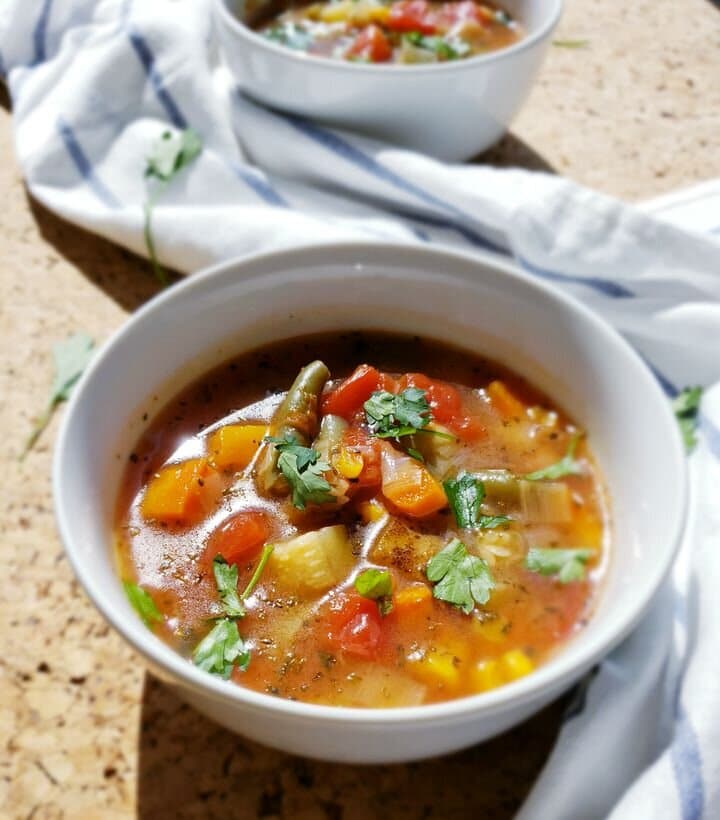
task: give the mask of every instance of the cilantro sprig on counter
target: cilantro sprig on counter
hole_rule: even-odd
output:
[[[282,438],[268,437],[266,440],[274,444],[279,453],[277,466],[291,488],[293,505],[303,511],[308,503],[317,504],[332,503],[337,501],[331,492],[331,486],[323,475],[332,468],[329,464],[321,459],[318,451],[310,447],[302,446],[294,435],[289,434]]]
[[[693,450],[697,442],[696,432],[698,415],[703,391],[702,386],[684,388],[672,401],[672,407],[678,422],[685,447],[689,453]]]
[[[485,495],[485,490],[483,482],[467,472],[462,472],[454,479],[448,479],[443,482],[443,487],[458,526],[467,529],[492,529],[510,522],[509,516],[487,516],[481,514],[481,505]]]
[[[544,548],[534,547],[529,549],[525,561],[526,568],[533,572],[548,576],[556,576],[557,580],[564,584],[576,581],[584,580],[586,574],[585,565],[595,554],[595,550],[588,548]]]
[[[437,599],[454,605],[466,614],[471,613],[477,603],[482,605],[488,602],[491,592],[495,585],[489,566],[482,558],[470,554],[465,546],[459,539],[455,538],[429,561],[426,570],[427,579],[434,583],[433,596]]]
[[[355,579],[354,586],[358,593],[364,597],[376,601],[381,615],[387,615],[392,609],[392,577],[389,571],[375,568],[368,568],[360,573]]]
[[[49,398],[43,412],[36,421],[35,427],[26,441],[19,457],[21,461],[33,447],[51,420],[55,410],[60,403],[67,401],[74,386],[86,368],[94,352],[94,340],[85,333],[76,333],[67,339],[54,345],[53,354],[55,372]]]
[[[166,129],[154,146],[151,154],[148,158],[144,174],[146,180],[155,181],[155,189],[153,194],[148,196],[144,205],[144,237],[150,261],[158,281],[163,285],[168,285],[168,275],[158,260],[152,228],[152,220],[153,210],[159,197],[171,182],[179,175],[181,171],[192,163],[202,151],[202,143],[198,134],[190,128],[175,132]]]
[[[525,479],[532,481],[543,480],[553,480],[572,475],[581,475],[584,471],[582,461],[575,459],[575,453],[579,442],[583,435],[583,432],[577,432],[572,437],[570,441],[565,455],[558,461],[548,466],[525,475]]]

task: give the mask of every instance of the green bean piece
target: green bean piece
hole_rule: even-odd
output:
[[[332,456],[337,453],[342,442],[344,432],[348,428],[348,424],[342,417],[331,414],[322,417],[319,433],[313,444],[313,448],[319,453],[320,459],[325,461],[330,462]]]
[[[270,434],[277,439],[293,435],[302,446],[308,446],[317,434],[319,425],[319,400],[330,373],[326,365],[318,360],[309,364],[301,370],[277,410],[272,420]],[[256,472],[259,489],[263,492],[284,495],[290,491],[286,481],[277,469],[278,452],[274,444],[265,441],[259,458]]]

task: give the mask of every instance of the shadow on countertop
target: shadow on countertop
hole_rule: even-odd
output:
[[[146,673],[139,744],[137,810],[138,820],[156,820],[195,817],[282,820],[365,820],[384,817],[418,820],[425,818],[461,820],[471,815],[489,820],[513,817],[548,755],[558,731],[565,700],[558,701],[516,729],[456,755],[418,763],[366,767],[324,763],[287,755],[252,743],[216,725],[185,704],[164,684]]]

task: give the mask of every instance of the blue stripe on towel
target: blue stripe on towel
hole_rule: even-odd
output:
[[[704,810],[705,796],[702,775],[702,759],[697,736],[688,716],[683,707],[679,705],[676,724],[676,732],[671,748],[671,759],[676,781],[681,811],[682,820],[700,820]]]
[[[90,162],[71,128],[61,117],[57,122],[56,128],[61,139],[79,174],[93,192],[106,207],[113,209],[120,207],[120,203],[112,193],[97,176]]]
[[[700,413],[700,428],[703,434],[709,450],[720,461],[720,430],[707,415]]]
[[[614,281],[594,276],[587,277],[561,273],[549,270],[536,265],[523,258],[519,258],[520,264],[528,271],[544,279],[563,283],[584,285],[612,298],[635,298],[634,292]]]
[[[158,100],[165,110],[170,121],[179,129],[184,129],[188,127],[187,121],[176,102],[165,87],[162,77],[156,67],[155,57],[146,40],[137,30],[133,29],[128,34],[131,43],[145,71],[149,81],[154,90]]]
[[[398,189],[415,197],[426,205],[439,209],[460,219],[472,222],[474,218],[452,204],[437,197],[399,175],[333,132],[326,130],[303,118],[283,113],[284,119],[297,130],[343,159],[360,168],[380,180]],[[483,237],[477,232],[462,225],[452,223],[452,227],[467,237],[472,236],[472,243],[496,252],[499,250],[498,246]],[[408,218],[418,218],[414,215]]]
[[[242,181],[249,187],[262,199],[268,204],[273,206],[289,208],[289,204],[269,182],[261,172],[254,172],[245,168],[238,163],[232,162],[229,165]]]
[[[33,38],[34,56],[31,65],[35,66],[45,61],[46,57],[46,38],[47,28],[53,0],[43,0],[39,15],[33,30]]]

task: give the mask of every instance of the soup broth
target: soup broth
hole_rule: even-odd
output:
[[[393,707],[437,702],[497,688],[532,672],[581,629],[591,612],[607,558],[608,525],[602,480],[583,432],[554,401],[499,364],[428,339],[362,332],[296,338],[247,353],[221,365],[180,393],[155,418],[130,455],[118,502],[115,540],[119,572],[131,602],[155,634],[202,669],[254,690],[306,702],[359,707]]]

